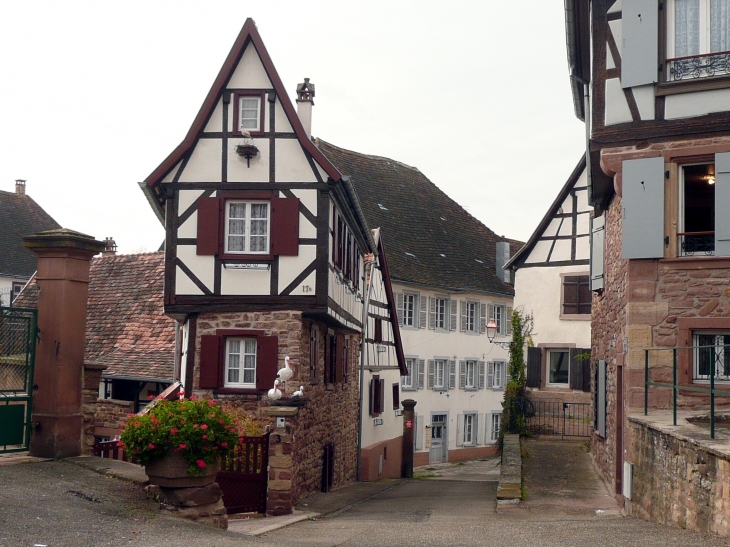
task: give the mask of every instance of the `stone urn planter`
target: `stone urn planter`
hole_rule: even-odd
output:
[[[205,486],[215,482],[216,476],[220,469],[220,459],[203,469],[201,476],[191,476],[186,472],[190,464],[184,458],[180,452],[168,451],[163,458],[148,462],[144,464],[145,470],[151,484],[169,488],[184,488]]]

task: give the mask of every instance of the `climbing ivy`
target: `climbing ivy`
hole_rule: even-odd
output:
[[[534,320],[532,314],[524,314],[516,308],[511,315],[512,339],[510,344],[509,355],[508,376],[509,380],[505,388],[500,433],[500,447],[503,441],[504,433],[525,434],[524,399],[527,395],[525,353],[525,347],[532,345],[532,333],[534,325]]]

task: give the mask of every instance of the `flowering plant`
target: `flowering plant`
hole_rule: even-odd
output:
[[[230,416],[222,410],[214,400],[180,400],[170,401],[162,399],[145,415],[129,415],[121,435],[120,445],[131,458],[139,460],[142,464],[160,459],[169,451],[180,452],[189,465],[188,474],[192,476],[200,476],[208,465],[214,464],[219,458],[224,456],[238,443],[238,434]]]

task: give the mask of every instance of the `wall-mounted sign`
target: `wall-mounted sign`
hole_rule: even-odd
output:
[[[270,270],[270,264],[264,263],[224,263],[224,267],[227,269],[238,270]]]
[[[376,418],[372,421],[374,422],[374,426],[379,426],[384,424],[384,420],[381,418]]]

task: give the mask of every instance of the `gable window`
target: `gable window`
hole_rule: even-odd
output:
[[[261,136],[264,131],[264,110],[263,105],[264,91],[260,90],[247,90],[245,91],[239,91],[234,93],[233,108],[233,115],[234,123],[233,134],[240,136],[243,131],[247,131],[251,136]]]
[[[225,387],[234,387],[255,388],[256,370],[256,340],[251,338],[227,338],[226,342],[225,369]]]
[[[561,315],[565,316],[574,315],[585,315],[589,317],[591,312],[591,301],[592,297],[589,285],[589,275],[566,275],[561,279],[563,280],[562,289],[562,306]]]
[[[667,16],[667,78],[671,81],[675,81],[730,74],[726,56],[730,50],[730,0],[669,0]]]
[[[226,242],[225,253],[259,254],[269,254],[269,202],[227,201],[226,206],[226,231],[225,238]]]
[[[725,382],[730,380],[730,332],[693,332],[692,341],[693,381],[709,381],[714,370],[715,381]]]
[[[278,371],[278,338],[274,336],[267,336],[261,331],[233,330],[220,329],[215,331],[215,334],[201,335],[200,342],[199,375],[198,384],[201,389],[213,389],[218,393],[226,394],[247,393],[257,393],[272,388]]]
[[[715,255],[715,164],[681,165],[680,175],[679,231],[677,235],[680,256]]]
[[[548,350],[548,363],[549,367],[548,374],[548,384],[554,384],[567,385],[569,382],[569,351],[566,349],[561,349],[557,350]]]

